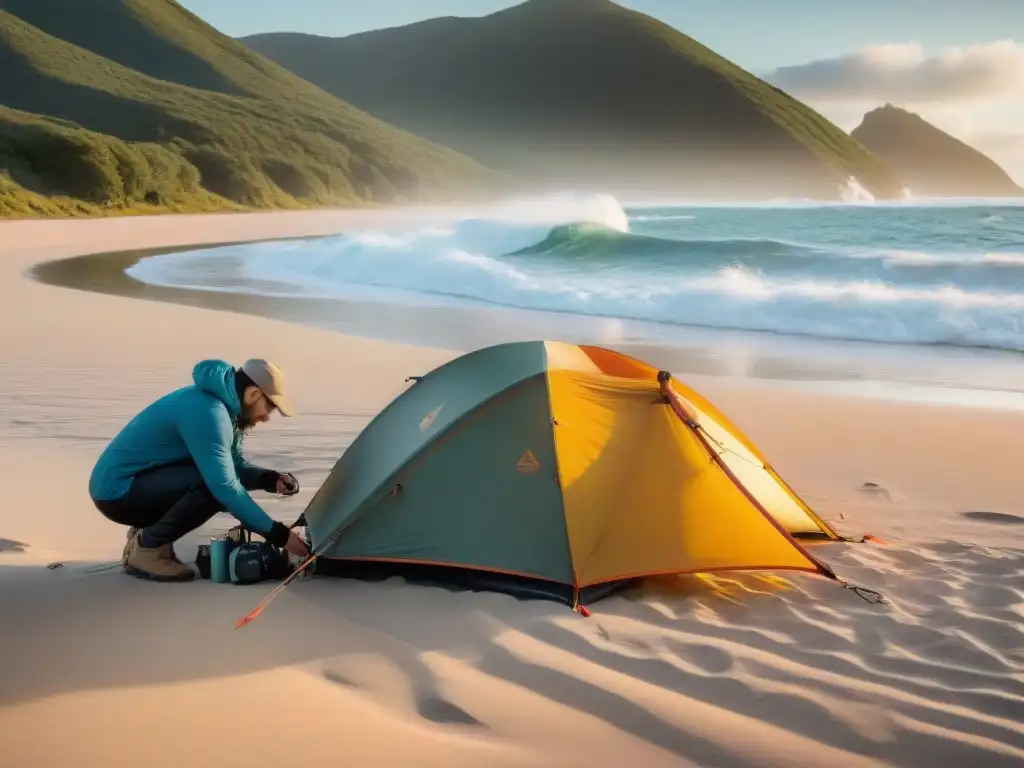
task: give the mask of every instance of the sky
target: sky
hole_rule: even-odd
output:
[[[661,19],[752,72],[800,98],[846,130],[853,130],[867,110],[889,101],[913,112],[991,156],[1024,185],[1024,0],[619,0],[619,4]],[[481,16],[519,3],[513,0],[180,0],[183,5],[226,34],[238,37],[259,32],[294,31],[337,37],[439,16]]]

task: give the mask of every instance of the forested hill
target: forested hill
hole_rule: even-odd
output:
[[[335,95],[383,119],[500,168],[555,188],[567,186],[638,195],[661,193],[771,197],[788,196],[835,197],[850,175],[878,196],[898,196],[902,183],[885,163],[815,111],[666,24],[606,0],[531,0],[480,18],[443,18],[335,39],[294,33],[264,34],[242,38],[242,42]]]
[[[473,197],[499,188],[509,180],[473,160],[390,125],[342,101],[218,31],[171,0],[76,0],[73,14],[64,0],[0,0],[0,216],[39,213],[96,213],[136,209],[209,210],[239,207],[295,207],[307,205],[358,205],[400,201]]]

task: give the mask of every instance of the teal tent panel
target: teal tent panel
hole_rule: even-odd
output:
[[[342,455],[304,513],[313,546],[317,547],[329,536],[375,503],[382,492],[386,493],[390,475],[466,413],[513,385],[544,372],[546,367],[545,344],[541,341],[528,341],[492,346],[457,357],[429,372],[397,397],[370,422]]]
[[[399,472],[400,493],[359,516],[325,555],[329,557],[367,557],[460,565],[516,573],[569,584],[574,582],[561,493],[558,482],[546,375],[541,373],[463,417],[446,435]]]

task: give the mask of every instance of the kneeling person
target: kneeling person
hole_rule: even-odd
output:
[[[193,578],[194,571],[175,557],[173,543],[223,510],[233,514],[245,528],[298,556],[308,553],[304,541],[280,522],[274,521],[252,498],[248,491],[257,489],[291,495],[299,490],[294,476],[254,466],[242,456],[243,435],[258,423],[266,422],[276,409],[284,416],[292,416],[292,408],[283,390],[283,374],[276,365],[256,358],[237,368],[221,360],[205,360],[193,367],[193,384],[167,394],[144,409],[125,426],[103,451],[90,477],[89,492],[96,507],[111,521],[129,527],[123,555],[124,569],[133,575],[164,581],[184,581]]]

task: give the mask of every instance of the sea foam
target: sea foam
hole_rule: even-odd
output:
[[[936,343],[1024,350],[1024,256],[1017,233],[1024,230],[1024,208],[972,202],[940,213],[925,204],[893,208],[864,199],[853,185],[856,204],[825,209],[780,208],[689,208],[662,206],[627,212],[613,196],[566,195],[508,202],[480,215],[406,229],[360,231],[303,243],[266,243],[152,257],[139,262],[130,272],[143,281],[169,285],[311,297],[349,297],[361,288],[384,289],[489,305],[635,319],[662,323],[768,331],[880,342]],[[997,232],[979,222],[994,216],[1003,222]]]

